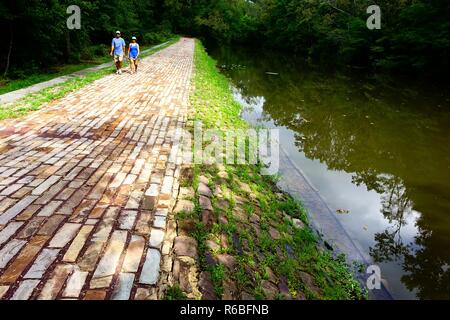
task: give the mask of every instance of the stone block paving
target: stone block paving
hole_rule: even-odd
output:
[[[176,129],[185,127],[189,107],[189,94],[193,65],[194,43],[192,39],[183,38],[177,43],[141,61],[138,73],[107,76],[21,119],[0,121],[0,299],[139,299],[160,298],[158,287],[161,281],[161,267],[169,263],[173,240],[168,237],[168,229],[173,231],[173,221],[169,218],[177,192],[182,159]]]

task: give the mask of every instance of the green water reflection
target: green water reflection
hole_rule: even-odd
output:
[[[296,149],[307,158],[324,163],[329,170],[343,171],[351,175],[353,184],[375,191],[380,195],[380,212],[376,213],[389,224],[389,228],[373,234],[361,231],[359,238],[370,237],[370,254],[376,261],[386,263],[396,261],[401,274],[400,281],[407,290],[412,291],[421,299],[450,298],[450,107],[449,90],[427,84],[404,85],[406,81],[385,81],[383,85],[373,79],[366,79],[361,76],[319,72],[307,67],[299,60],[271,52],[238,48],[215,48],[211,46],[210,52],[241,94],[251,104],[253,97],[264,97],[263,113],[260,120],[270,122],[279,127],[285,127],[294,133]],[[418,213],[415,221],[416,235],[403,239],[401,232],[407,217],[414,211]]]

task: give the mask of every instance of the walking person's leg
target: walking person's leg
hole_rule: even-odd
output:
[[[135,64],[135,60],[131,58],[130,59],[130,65],[131,73],[134,73],[136,70]]]
[[[119,73],[120,67],[120,63],[119,58],[120,57],[116,56],[114,58],[116,69],[116,73]]]
[[[117,73],[119,74],[123,73],[122,72],[121,68],[122,70],[123,55],[115,55],[115,57]]]
[[[119,70],[119,63],[118,56],[113,53],[113,48],[110,55],[113,57],[114,64],[116,68],[116,74],[118,74]]]

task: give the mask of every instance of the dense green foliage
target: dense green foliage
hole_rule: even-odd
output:
[[[70,62],[89,61],[98,56],[107,56],[111,40],[116,30],[121,30],[128,44],[132,35],[139,37],[140,44],[150,44],[162,42],[171,37],[170,26],[165,26],[160,15],[162,1],[116,0],[89,1],[83,0],[17,0],[6,2],[0,2],[0,26],[4,34],[0,56],[0,69],[3,73],[7,65],[9,50],[11,45],[10,66],[8,74],[14,78],[22,77],[24,72],[28,74],[38,71],[45,70],[50,66]],[[70,15],[65,12],[70,5],[78,5],[81,10],[81,30],[71,30],[67,28],[66,22]]]
[[[262,43],[267,46],[271,46],[306,55],[323,64],[340,64],[367,67],[381,71],[409,73],[426,72],[432,74],[445,74],[449,70],[450,52],[450,2],[446,0],[281,0],[261,0],[249,1],[243,0],[195,1],[196,5],[186,5],[192,1],[171,0],[189,12],[181,20],[174,19],[174,25],[179,31],[193,33],[197,36],[212,37],[221,40],[233,40],[243,42]],[[366,23],[369,16],[366,11],[370,4],[377,4],[381,9],[381,30],[368,30]]]
[[[437,72],[449,68],[450,28],[450,3],[446,0],[386,0],[368,1],[338,0],[334,1],[312,0],[263,0],[265,8],[262,15],[262,31],[275,45],[307,53],[314,57],[360,66],[368,66],[393,71],[422,71]],[[365,24],[369,14],[365,13],[369,4],[379,4],[382,13],[381,30],[369,30]]]
[[[31,70],[73,60],[88,59],[94,55],[104,54],[115,29],[123,30],[126,40],[133,34],[139,37],[141,43],[163,41],[171,32],[224,41],[235,41],[268,45],[302,54],[322,63],[368,67],[381,71],[444,74],[449,69],[450,53],[450,2],[446,0],[256,0],[109,0],[92,1],[80,0],[18,0],[0,4],[0,25],[5,34],[2,43],[9,46],[12,35],[11,70]],[[69,31],[66,27],[67,5],[78,4],[82,11],[82,30]],[[371,3],[379,5],[382,12],[382,30],[369,30],[366,26],[367,15],[366,10]],[[0,70],[5,71],[9,49],[0,51]]]

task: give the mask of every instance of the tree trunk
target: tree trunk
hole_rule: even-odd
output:
[[[10,65],[10,62],[13,45],[13,33],[14,35],[13,28],[13,22],[10,22],[10,43],[8,52],[6,65],[4,75],[4,77],[6,77],[8,73]]]

